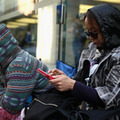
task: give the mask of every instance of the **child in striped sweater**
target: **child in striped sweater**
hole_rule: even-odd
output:
[[[48,67],[45,64],[38,60],[27,52],[23,50],[18,46],[18,42],[17,41],[13,36],[9,29],[7,28],[5,24],[1,24],[0,27],[0,71],[1,75],[0,86],[0,107],[1,105],[0,112],[0,120],[4,119],[8,116],[10,117],[7,119],[13,120],[17,117],[22,109],[25,105],[25,101],[33,94],[36,95],[49,89],[52,87],[47,78],[44,77],[37,72],[35,71],[39,68],[46,72],[48,71]]]

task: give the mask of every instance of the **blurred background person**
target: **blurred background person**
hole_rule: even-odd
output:
[[[84,32],[84,29],[81,23],[80,22],[80,18],[78,13],[75,19],[73,19],[72,27],[68,29],[68,33],[69,32],[73,33],[73,40],[72,44],[73,50],[75,61],[75,66],[78,67],[79,60],[81,52],[85,47],[86,35]]]

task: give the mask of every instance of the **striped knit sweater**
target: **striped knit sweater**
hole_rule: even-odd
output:
[[[37,94],[45,91],[51,88],[52,87],[47,78],[44,77],[35,71],[39,68],[45,71],[46,72],[48,71],[48,67],[45,64],[38,60],[27,52],[26,52],[19,47],[17,42],[15,38],[13,36],[10,31],[6,26],[5,24],[1,24],[0,27],[0,63],[1,67],[0,94],[0,106],[1,106],[10,113],[15,114],[21,111],[21,110],[24,106],[24,104],[27,98],[32,94]],[[5,84],[4,84],[5,90],[3,91],[2,85],[6,82],[6,87]]]

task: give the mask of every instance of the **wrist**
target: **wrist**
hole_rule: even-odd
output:
[[[75,80],[71,79],[70,86],[70,90],[72,90],[74,86],[75,82]]]

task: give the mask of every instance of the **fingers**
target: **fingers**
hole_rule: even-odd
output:
[[[53,70],[52,69],[48,71],[49,72],[47,73],[51,75],[53,72]]]
[[[52,71],[51,68],[48,72],[49,73],[53,72]]]
[[[49,82],[52,84],[54,84],[58,82],[57,76],[51,76],[55,78],[54,79],[50,79]]]
[[[55,86],[56,89],[60,91],[64,91],[61,86]]]
[[[61,75],[52,76],[55,78],[48,81],[54,86],[58,86],[61,82],[61,79],[58,77]]]
[[[63,74],[64,73],[56,68],[52,70],[49,70],[48,72],[51,76],[56,75],[57,75]]]
[[[53,69],[54,74],[57,75],[64,75],[66,74],[62,71],[56,68],[57,69]]]
[[[57,90],[62,91],[72,90],[74,86],[75,82],[76,81],[72,79],[65,75],[54,75],[56,76],[52,76],[55,78],[48,81],[52,84],[52,85],[56,87]]]

